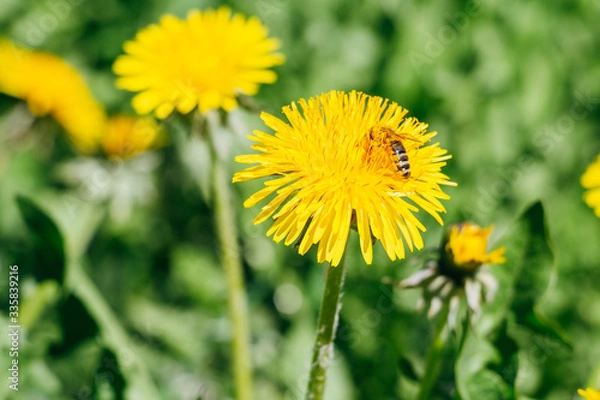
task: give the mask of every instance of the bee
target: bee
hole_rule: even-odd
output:
[[[400,139],[392,139],[390,142],[394,154],[397,159],[396,165],[399,172],[401,172],[403,177],[406,179],[410,178],[411,171],[410,164],[406,150]]]
[[[401,140],[407,140],[418,141],[410,137],[401,133],[398,133],[392,129],[387,127],[378,127],[379,131],[385,134],[384,138],[386,142],[391,148],[392,155],[395,157],[397,170],[401,173],[403,178],[408,179],[411,175],[411,167],[406,148]],[[383,139],[374,137],[373,128],[370,133],[371,140],[380,141]]]

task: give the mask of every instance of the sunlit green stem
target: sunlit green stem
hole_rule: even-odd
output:
[[[237,232],[237,228],[231,188],[231,176],[226,167],[226,161],[219,153],[215,145],[215,139],[214,132],[209,132],[211,140],[213,162],[212,169],[214,215],[215,219],[217,234],[220,246],[221,260],[227,278],[228,301],[229,311],[233,329],[232,347],[233,359],[233,374],[235,383],[237,400],[249,400],[253,399],[252,374],[247,303]]]
[[[420,400],[426,400],[430,399],[430,395],[433,387],[438,377],[442,357],[448,337],[448,333],[446,329],[449,309],[449,305],[445,305],[443,309],[438,317],[439,319],[434,338],[427,355],[425,370],[421,383],[418,398]]]
[[[138,391],[144,391],[139,395],[146,400],[160,399],[160,393],[154,383],[144,361],[141,356],[142,350],[139,345],[131,341],[126,331],[121,325],[117,317],[113,312],[100,291],[84,270],[79,261],[71,260],[67,267],[68,274],[67,281],[74,294],[83,304],[99,326],[105,344],[114,354],[117,359],[120,368],[127,381]]]
[[[332,361],[333,349],[333,340],[335,336],[341,305],[342,289],[344,281],[345,269],[345,263],[344,260],[336,267],[328,266],[326,282],[323,298],[319,314],[317,328],[317,334],[314,347],[309,378],[306,400],[319,400],[323,399],[325,388],[327,370]]]

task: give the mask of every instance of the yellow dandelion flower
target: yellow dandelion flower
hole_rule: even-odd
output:
[[[584,195],[584,200],[595,212],[596,216],[600,217],[600,155],[598,155],[595,161],[590,164],[581,178],[581,184],[587,190]]]
[[[578,389],[577,393],[585,399],[588,400],[600,400],[600,391],[595,390],[590,388],[585,389],[587,390]]]
[[[390,259],[404,258],[406,244],[410,251],[424,247],[421,232],[426,230],[415,214],[421,208],[442,224],[440,214],[446,210],[439,200],[448,198],[439,185],[456,185],[440,170],[451,156],[436,143],[425,146],[437,133],[426,131],[427,125],[414,118],[405,118],[407,111],[393,102],[354,91],[347,93],[334,91],[282,108],[288,123],[264,112],[261,117],[267,126],[275,132],[274,136],[257,130],[249,138],[258,143],[251,147],[261,153],[235,157],[238,162],[258,165],[236,173],[232,181],[238,182],[271,176],[263,188],[245,201],[245,207],[252,207],[273,193],[277,194],[261,211],[254,221],[256,225],[272,217],[274,222],[267,234],[277,242],[283,241],[287,246],[300,238],[299,253],[304,255],[313,244],[318,244],[318,262],[328,261],[335,266],[341,261],[351,226],[356,226],[360,239],[360,245],[365,262],[372,263],[372,238],[380,240]]]
[[[80,152],[89,153],[97,149],[101,135],[104,130],[105,114],[103,107],[95,100],[80,74],[72,67],[55,55],[48,53],[24,49],[5,39],[0,39],[0,91],[9,95],[26,101],[32,113],[37,116],[51,115],[65,130],[69,138]]]
[[[267,37],[268,30],[256,17],[247,18],[240,14],[232,15],[229,8],[223,6],[217,10],[191,11],[185,21],[169,15],[163,16],[158,25],[151,25],[139,31],[133,41],[126,42],[124,46],[125,55],[118,57],[114,65],[114,71],[118,76],[117,87],[138,93],[131,103],[138,114],[146,114],[153,111],[158,118],[166,118],[175,108],[181,113],[188,113],[197,106],[200,112],[222,108],[227,112],[237,106],[236,94],[256,95],[260,84],[275,82],[276,74],[268,69],[284,62],[284,56],[274,52],[281,46],[278,40]]]
[[[115,116],[108,120],[106,126],[106,131],[102,139],[102,144],[105,154],[116,157],[125,158],[129,158],[137,155],[159,144],[157,141],[160,133],[160,129],[155,120],[150,117],[143,117],[139,118],[124,116]]]
[[[505,249],[502,247],[487,253],[489,235],[493,229],[493,225],[483,229],[474,223],[467,222],[451,226],[445,246],[446,256],[452,265],[461,270],[472,271],[478,268],[483,264],[500,264],[505,262],[504,254]]]
[[[461,299],[465,297],[470,310],[477,314],[480,310],[482,303],[491,301],[495,295],[498,285],[496,278],[486,269],[481,267],[485,264],[500,264],[505,262],[503,246],[488,253],[488,239],[493,227],[482,228],[470,222],[451,225],[442,241],[439,260],[429,260],[422,269],[400,282],[398,286],[402,288],[412,288],[419,287],[423,288],[423,295],[419,303],[419,308],[428,307],[428,316],[432,317],[440,311],[445,304],[449,305],[448,321],[451,327],[456,326]]]

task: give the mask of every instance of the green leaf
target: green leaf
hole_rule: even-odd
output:
[[[488,364],[499,360],[499,354],[492,344],[486,340],[477,336],[472,329],[466,329],[464,336],[464,343],[455,365],[456,381],[458,392],[464,400],[477,400],[479,397],[472,395],[478,384],[475,377],[483,371]]]
[[[420,379],[412,363],[408,358],[404,357],[400,357],[398,361],[398,368],[404,377],[416,382]]]
[[[69,352],[82,342],[95,336],[98,332],[98,325],[78,298],[71,294],[59,307],[59,318],[63,333],[63,339],[61,344],[51,347],[50,352],[53,355],[61,355]]]
[[[514,392],[498,374],[489,370],[482,370],[469,377],[466,383],[466,393],[462,393],[465,399],[488,400],[506,400],[515,399]]]
[[[93,389],[92,393],[94,398],[111,398],[115,400],[124,400],[126,382],[119,367],[117,359],[113,352],[108,349],[104,349],[97,366],[94,376]]]
[[[511,340],[493,343],[484,338],[478,336],[471,328],[465,332],[466,339],[456,363],[455,368],[457,390],[463,400],[500,399],[515,399],[514,382],[516,376],[516,364],[517,348]]]
[[[540,298],[547,289],[554,266],[554,254],[549,238],[544,210],[541,202],[537,202],[524,211],[519,221],[519,229],[522,235],[521,258],[513,267],[514,271],[514,293],[510,308],[517,324],[530,330],[534,333],[557,340],[566,346],[571,347],[570,341],[565,336],[558,324],[542,315],[537,311],[536,306]]]
[[[500,360],[496,363],[490,369],[497,373],[511,388],[511,394],[514,389],[518,371],[519,363],[519,348],[517,343],[508,333],[509,322],[505,320],[497,333],[493,343],[494,346],[500,355]],[[512,395],[514,398],[514,393]]]
[[[65,259],[64,240],[56,224],[41,208],[28,198],[18,195],[16,200],[23,219],[30,232],[34,248],[34,264],[32,270],[34,275],[39,282],[48,279],[55,280],[62,284],[64,279],[65,267]]]
[[[19,315],[21,324],[24,328],[28,329],[35,325],[38,320],[42,317],[49,307],[56,305],[61,296],[61,287],[55,280],[46,280],[45,281],[36,285],[31,294],[24,298],[20,306],[20,311]]]
[[[506,299],[503,315],[496,327],[483,337],[478,338],[472,329],[466,329],[466,339],[462,347],[455,367],[458,391],[463,399],[515,399],[515,383],[519,365],[519,350],[518,337],[523,328],[538,337],[535,342],[559,341],[567,344],[556,324],[540,315],[536,310],[536,305],[547,288],[553,268],[554,256],[549,242],[543,206],[539,201],[526,209],[506,236],[505,245],[507,249],[507,264],[503,266],[505,272],[511,272],[512,278],[504,282],[511,293]],[[540,333],[544,335],[543,339],[539,338]]]

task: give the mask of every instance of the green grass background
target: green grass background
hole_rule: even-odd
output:
[[[396,101],[439,133],[438,140],[454,156],[444,171],[459,185],[450,189],[445,222],[471,220],[482,225],[495,224],[493,240],[503,242],[519,212],[536,199],[543,199],[556,259],[548,290],[538,302],[542,311],[561,325],[574,346],[569,351],[543,338],[521,344],[517,387],[520,398],[570,400],[600,362],[600,221],[582,201],[581,174],[600,151],[600,4],[593,0],[396,1],[392,0],[340,1],[228,1],[234,11],[258,16],[281,43],[287,62],[278,68],[279,82],[262,88],[255,101],[276,116],[284,104],[334,89],[360,90]],[[115,398],[122,375],[108,356],[100,360],[102,346],[84,310],[57,307],[58,300],[45,298],[33,268],[44,268],[45,258],[37,253],[15,203],[15,194],[26,194],[56,219],[67,237],[99,224],[87,250],[86,267],[127,331],[138,342],[163,399],[233,399],[225,283],[218,260],[210,201],[196,183],[206,181],[203,147],[188,149],[184,156],[176,144],[184,133],[171,126],[170,145],[124,167],[125,172],[77,157],[51,120],[39,121],[19,135],[11,134],[29,119],[16,100],[0,94],[0,240],[1,282],[6,281],[8,264],[21,266],[21,300],[44,305],[39,317],[22,335],[20,399]],[[423,315],[414,311],[419,291],[394,292],[380,283],[383,275],[402,280],[421,266],[418,254],[391,263],[378,245],[373,266],[365,266],[353,234],[348,254],[348,272],[336,350],[327,391],[327,399],[411,399],[416,387],[405,368],[406,359],[419,371],[431,339],[432,327]],[[257,209],[244,209],[241,204],[261,183],[236,184],[235,191],[250,310],[257,399],[298,399],[302,395],[324,281],[313,250],[305,258],[265,237],[266,227],[251,224]],[[192,1],[3,0],[0,4],[0,34],[26,47],[54,52],[78,68],[109,113],[130,112],[130,94],[116,89],[111,66],[126,40],[167,12],[183,18],[190,9],[216,7],[220,2]],[[256,114],[240,110],[231,117],[236,127],[231,154],[250,152],[245,135],[264,126]],[[434,398],[457,398],[451,364],[457,355],[448,351]],[[437,247],[443,230],[424,214],[426,248]],[[112,183],[117,175],[134,192],[115,200]],[[2,371],[8,364],[8,337],[0,336]],[[509,273],[518,260],[509,258],[505,265],[492,267]],[[5,378],[0,391],[6,397]],[[232,172],[242,168],[231,162]],[[7,299],[5,284],[0,292]]]

